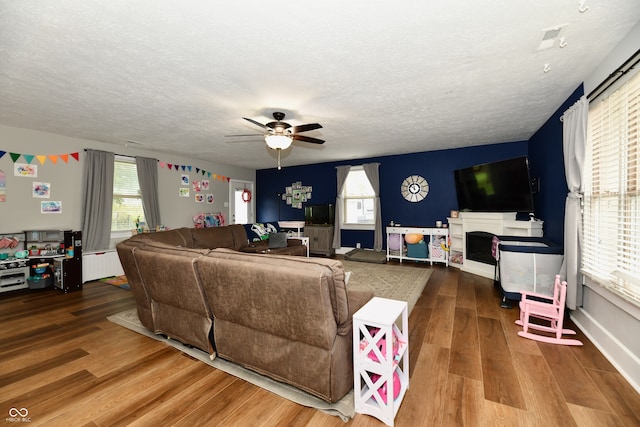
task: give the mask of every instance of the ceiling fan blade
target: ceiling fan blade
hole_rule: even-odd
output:
[[[243,119],[244,119],[268,131],[272,130],[270,129],[266,126],[265,125],[250,118],[243,117]]]
[[[310,123],[312,124],[307,124],[296,126],[293,127],[291,131],[294,133],[304,132],[308,131],[322,128],[322,126],[318,123]]]
[[[296,134],[292,135],[292,136],[294,140],[297,140],[310,143],[319,144],[324,144],[325,141],[320,139],[310,137],[302,135]]]
[[[223,135],[226,137],[246,137],[261,136],[265,136],[262,134],[232,134],[230,135]]]

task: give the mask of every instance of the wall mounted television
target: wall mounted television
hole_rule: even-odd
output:
[[[334,204],[305,204],[305,224],[310,225],[334,225]]]
[[[482,164],[454,171],[455,184],[459,211],[494,212],[523,212],[530,213],[534,212],[532,189],[527,156]]]

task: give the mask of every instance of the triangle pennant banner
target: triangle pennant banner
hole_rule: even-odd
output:
[[[57,164],[58,156],[56,155],[50,155],[48,156],[50,160],[53,164]]]
[[[31,155],[23,154],[24,159],[26,160],[28,164],[31,164],[32,161],[35,156],[33,155]]]
[[[21,154],[17,153],[10,153],[10,155],[14,163],[21,157]]]
[[[165,167],[165,163],[161,161],[160,160],[159,164],[161,168],[164,168]]]
[[[67,154],[62,154],[58,156],[66,163],[68,163],[68,159],[69,155]]]
[[[179,165],[174,165],[175,170],[179,170]]]
[[[6,153],[6,151],[1,151],[0,149],[0,158],[2,158]]]
[[[190,166],[187,166],[188,169],[191,173],[192,169],[192,166],[188,165]]]
[[[40,163],[42,166],[46,160],[47,156],[45,155],[36,155],[36,157]]]
[[[170,163],[168,163],[167,166],[170,171],[173,167],[174,166]]]
[[[211,174],[212,176],[211,172],[208,172],[208,177],[211,178]]]
[[[73,153],[71,153],[71,156],[77,161],[79,161],[79,153],[77,152]]]
[[[185,171],[185,165],[181,165],[182,171]]]
[[[203,170],[201,171],[203,176],[207,173],[205,172],[207,171]]]

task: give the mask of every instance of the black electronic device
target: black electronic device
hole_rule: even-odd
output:
[[[305,225],[321,225],[334,226],[334,217],[335,213],[333,204],[306,204],[305,207]]]
[[[516,158],[476,165],[471,167],[455,170],[454,175],[459,211],[496,212],[523,212],[530,213],[534,211],[531,183],[527,156],[522,156]]]

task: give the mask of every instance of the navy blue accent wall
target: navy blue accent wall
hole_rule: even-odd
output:
[[[287,206],[280,196],[293,182],[301,181],[302,185],[313,187],[311,203],[335,203],[336,195],[336,175],[335,166],[348,164],[352,166],[375,162],[380,163],[380,192],[383,224],[387,224],[391,221],[409,226],[434,226],[436,219],[445,222],[451,210],[457,209],[457,203],[453,173],[454,170],[478,164],[507,159],[528,154],[528,141],[514,142],[408,154],[292,167],[284,167],[279,171],[275,169],[256,170],[256,206],[257,220],[261,222],[283,220],[304,220],[304,211]],[[401,183],[408,175],[422,175],[430,184],[430,192],[423,201],[416,203],[407,202],[400,194]],[[360,242],[364,248],[373,248],[373,232],[344,230],[341,236],[342,246],[355,248],[356,242]],[[327,143],[326,150],[331,147]]]
[[[563,126],[560,120],[563,113],[584,95],[584,89],[581,84],[535,134],[530,138],[528,147],[531,176],[539,178],[540,192],[534,195],[534,204],[537,218],[544,220],[544,236],[550,240],[559,244],[563,244],[564,240],[563,232],[564,224],[565,200],[568,190],[564,168],[563,151]]]

